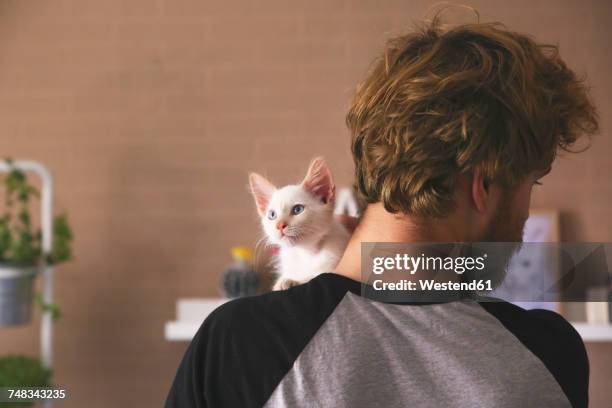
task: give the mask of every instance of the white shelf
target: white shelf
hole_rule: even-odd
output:
[[[176,321],[169,321],[165,323],[165,339],[169,341],[190,341],[193,337],[204,320],[212,311],[229,300],[228,299],[220,298],[186,298],[184,299],[178,299],[176,303]]]
[[[165,339],[169,341],[190,341],[193,337],[206,317],[215,309],[229,300],[228,299],[218,298],[192,298],[190,299],[179,299],[176,306],[177,316],[176,320],[165,322]],[[584,322],[572,322],[572,324],[581,336],[585,342],[612,342],[612,324],[592,324]]]
[[[595,324],[583,322],[572,322],[572,324],[581,336],[585,342],[612,342],[612,324]]]
[[[196,323],[192,322],[169,321],[165,323],[165,339],[169,341],[190,341],[193,337],[197,331],[201,324],[201,322]]]

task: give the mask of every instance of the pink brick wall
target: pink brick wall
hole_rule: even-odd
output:
[[[430,1],[317,0],[304,2],[274,1],[136,0],[40,0],[0,2],[0,155],[39,160],[48,165],[57,179],[57,206],[69,211],[76,234],[76,260],[57,270],[57,295],[65,313],[57,325],[57,382],[69,389],[73,397],[61,407],[160,406],[186,345],[163,341],[163,322],[173,318],[176,297],[216,295],[218,276],[229,261],[228,247],[253,244],[259,234],[254,208],[246,188],[248,171],[257,169],[282,184],[298,179],[312,156],[322,154],[329,158],[340,185],[350,183],[352,166],[343,116],[352,91],[388,34],[401,30],[424,13]],[[610,5],[603,1],[521,1],[475,1],[484,21],[501,20],[511,27],[550,42],[558,42],[568,63],[589,75],[602,116],[603,135],[594,141],[595,148],[580,156],[562,158],[534,196],[534,205],[560,208],[564,213],[562,231],[566,240],[611,241],[612,235],[611,199],[612,144],[607,131],[611,113],[609,66]],[[603,406],[611,397],[608,385],[612,374],[612,345],[591,346],[593,406]],[[0,330],[0,349],[4,352],[36,353],[38,334],[33,327]]]

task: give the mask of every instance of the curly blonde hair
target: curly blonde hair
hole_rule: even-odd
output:
[[[399,212],[425,217],[442,217],[453,208],[453,195],[458,176],[480,168],[488,182],[498,182],[507,187],[515,185],[533,171],[549,169],[559,148],[568,152],[582,134],[592,135],[598,131],[598,118],[585,82],[569,69],[559,55],[557,46],[537,43],[529,36],[508,30],[500,23],[473,23],[444,28],[437,14],[430,22],[418,24],[410,33],[390,40],[365,80],[359,85],[346,118],[352,137],[351,145],[356,169],[356,186],[361,199],[368,203],[382,202],[388,212]]]

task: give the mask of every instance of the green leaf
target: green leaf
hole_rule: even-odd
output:
[[[5,159],[11,168],[8,174],[4,177],[5,197],[5,212],[0,217],[0,261],[20,265],[35,265],[40,261],[43,255],[41,246],[42,240],[42,234],[40,228],[33,228],[29,205],[32,197],[39,197],[39,191],[33,186],[29,184],[25,173],[14,167],[14,162],[10,159]],[[73,234],[65,214],[54,218],[52,228],[52,247],[50,253],[46,254],[48,262],[54,264],[72,259],[72,246]],[[15,203],[20,203],[19,208],[15,208]]]
[[[27,181],[26,175],[19,169],[14,168],[10,170],[5,180],[5,184],[9,193],[18,192],[20,189]]]
[[[73,233],[67,219],[66,214],[55,217],[53,227],[53,245],[51,254],[49,260],[50,263],[57,263],[66,261],[72,258],[71,244],[73,239]]]
[[[23,387],[46,387],[52,385],[50,383],[52,371],[44,367],[39,359],[18,355],[10,355],[0,358],[0,387],[18,386]]]
[[[8,221],[4,216],[0,221],[0,260],[4,260],[6,258],[8,250],[10,249],[12,242],[11,232],[9,228]]]
[[[53,320],[58,320],[61,316],[61,310],[59,306],[55,303],[45,303],[41,294],[37,294],[35,297],[36,302],[40,307],[42,312],[50,312]]]
[[[29,211],[25,206],[24,208],[22,208],[19,214],[19,219],[24,225],[28,225],[28,227],[31,223],[31,219]]]

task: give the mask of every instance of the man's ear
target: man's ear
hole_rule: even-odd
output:
[[[490,190],[489,185],[483,174],[482,170],[480,168],[476,168],[473,173],[472,177],[471,192],[472,199],[476,208],[480,212],[485,212],[490,195]]]
[[[323,158],[319,157],[313,160],[310,165],[305,178],[302,183],[302,186],[313,195],[321,199],[324,203],[328,203],[334,200],[335,188],[330,170],[327,164]]]
[[[251,173],[249,176],[250,189],[255,201],[259,215],[263,217],[266,213],[267,208],[272,195],[276,191],[276,187],[269,181],[264,177],[256,173]]]

